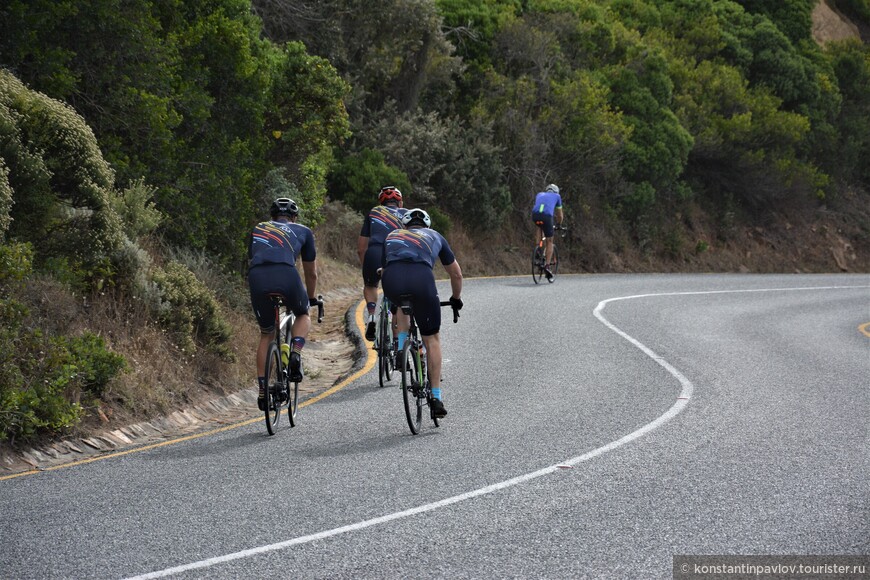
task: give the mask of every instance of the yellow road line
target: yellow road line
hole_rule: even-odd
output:
[[[865,336],[870,337],[870,322],[858,326],[858,331],[865,335]]]
[[[31,475],[45,471],[51,471],[85,464],[154,449],[216,434],[256,423],[263,420],[262,416],[254,419],[249,419],[222,427],[158,443],[146,445],[130,449],[87,458],[41,469],[35,469],[15,474],[0,476],[0,481]],[[305,407],[323,399],[337,392],[370,371],[374,366],[376,358],[369,355],[369,348],[363,348],[366,361],[363,367],[334,386],[320,394],[299,404],[299,407]],[[365,307],[365,301],[361,301],[356,310],[355,320],[361,332],[364,327],[362,313]]]

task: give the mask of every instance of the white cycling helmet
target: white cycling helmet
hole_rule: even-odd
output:
[[[428,228],[431,227],[431,219],[428,213],[421,209],[416,208],[408,211],[402,217],[402,223],[403,227],[408,228],[414,221]]]
[[[546,191],[553,192],[558,194],[560,191],[558,186],[554,184],[549,184],[546,189]]]

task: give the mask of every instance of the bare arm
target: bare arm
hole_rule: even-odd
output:
[[[453,298],[461,298],[462,282],[462,272],[457,260],[451,263],[451,264],[444,266],[445,270],[449,276]]]
[[[363,266],[365,254],[368,247],[369,237],[359,236],[358,241],[358,248],[357,248],[360,265]]]
[[[306,260],[302,262],[306,288],[309,298],[316,298],[317,273],[316,266],[316,261],[307,262]]]
[[[561,225],[564,216],[563,215],[563,209],[561,208],[555,208],[554,213],[555,220],[554,220],[556,225]]]

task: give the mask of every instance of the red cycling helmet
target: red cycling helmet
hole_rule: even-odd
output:
[[[381,189],[378,198],[379,204],[385,204],[392,201],[398,204],[398,203],[402,202],[402,194],[396,187],[392,186],[386,186]]]

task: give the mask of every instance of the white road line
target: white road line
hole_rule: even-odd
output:
[[[211,567],[219,564],[254,556],[351,532],[424,513],[508,488],[584,462],[614,450],[647,434],[671,420],[684,409],[693,393],[693,384],[673,366],[653,351],[611,323],[601,314],[607,304],[617,301],[648,297],[734,293],[869,288],[870,286],[829,286],[825,287],[807,287],[760,289],[683,292],[645,294],[613,298],[599,302],[593,312],[594,316],[607,327],[631,343],[664,368],[680,382],[682,389],[675,402],[665,413],[649,423],[619,439],[581,455],[536,471],[468,492],[406,510],[297,538],[245,550],[128,578],[127,580],[142,580],[165,577],[193,570]]]

